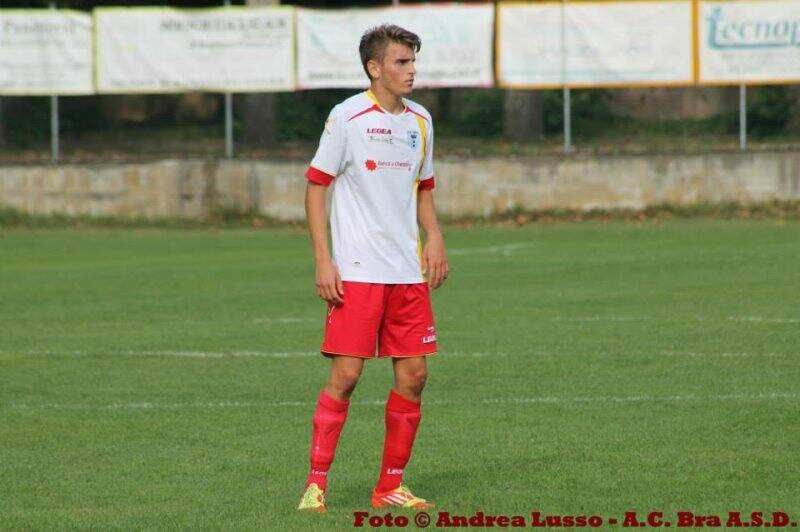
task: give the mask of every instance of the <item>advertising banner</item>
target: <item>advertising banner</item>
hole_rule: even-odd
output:
[[[231,7],[208,9],[133,8],[99,8],[95,10],[97,58],[97,90],[102,93],[184,92],[189,91],[245,92],[284,91],[294,89],[293,24],[293,7],[260,8]]]

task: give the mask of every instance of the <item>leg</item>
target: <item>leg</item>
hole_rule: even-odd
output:
[[[345,356],[334,356],[331,361],[330,374],[328,382],[320,394],[313,418],[313,426],[310,456],[310,471],[307,479],[306,486],[316,483],[320,489],[325,490],[327,483],[327,475],[333,460],[340,435],[346,420],[349,404],[349,398],[355,387],[363,369],[364,359]]]
[[[313,428],[310,455],[310,469],[306,484],[306,490],[298,510],[324,511],[324,491],[327,486],[327,476],[333,460],[340,435],[346,420],[350,397],[355,389],[363,369],[365,359],[375,356],[378,332],[383,311],[383,299],[384,285],[343,281],[345,293],[345,302],[339,305],[329,305],[325,323],[325,332],[321,352],[331,360],[328,380],[320,393],[313,419]]]
[[[421,419],[421,395],[427,376],[427,365],[425,357],[410,357],[408,358],[393,358],[394,378],[394,386],[387,401],[385,414],[386,434],[380,475],[376,489],[377,492],[385,492],[398,488],[402,481],[403,471],[409,461],[418,425]]]
[[[331,362],[329,377],[324,390],[328,395],[340,401],[348,401],[357,384],[363,369],[365,359],[356,357],[346,356],[333,356]]]
[[[392,359],[394,372],[394,385],[393,390],[405,398],[415,402],[420,402],[422,393],[427,379],[427,362],[425,357],[394,358]]]

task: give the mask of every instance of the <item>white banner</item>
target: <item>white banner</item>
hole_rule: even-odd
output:
[[[37,10],[0,10],[0,95],[48,95],[52,94],[77,95],[93,93],[92,66],[92,16],[77,11],[63,10],[55,11]]]
[[[668,2],[602,2],[558,4],[501,4],[498,8],[499,33],[497,58],[499,84],[509,87],[554,87],[568,84],[572,86],[687,85],[693,82],[692,25],[692,3],[686,0]]]
[[[303,9],[297,9],[298,88],[361,88],[369,86],[369,82],[361,64],[358,47],[362,34],[369,28],[385,23],[397,24],[419,35],[423,44],[416,60],[417,75],[414,87],[493,86],[492,61],[492,42],[494,11],[492,4],[477,5],[452,5],[327,11]]]
[[[191,90],[241,92],[294,90],[293,25],[293,7],[266,8],[232,7],[207,9],[136,8],[99,8],[95,10],[97,61],[97,90],[102,93],[183,92]]]
[[[800,78],[800,3],[796,0],[771,0],[773,1],[725,2],[700,1],[699,32],[699,42],[700,82],[715,84],[757,82],[797,82]]]

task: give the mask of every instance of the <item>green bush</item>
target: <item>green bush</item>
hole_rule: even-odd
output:
[[[748,89],[747,116],[748,133],[756,137],[774,136],[785,133],[785,128],[791,112],[791,105],[786,86],[763,86],[755,88]],[[736,128],[738,132],[738,119]]]
[[[570,90],[572,131],[574,137],[591,137],[602,133],[613,121],[614,117],[608,105],[608,92],[604,90],[592,89]],[[545,135],[561,135],[564,129],[563,90],[552,90],[543,92],[542,102],[543,124]]]

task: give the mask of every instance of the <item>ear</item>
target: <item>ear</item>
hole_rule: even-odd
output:
[[[380,63],[373,59],[370,59],[367,63],[367,68],[370,74],[373,79],[379,79],[381,76],[381,67]]]

